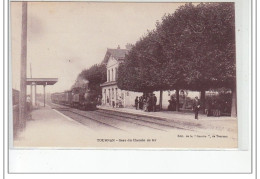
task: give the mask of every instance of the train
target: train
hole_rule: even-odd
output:
[[[95,110],[98,103],[98,99],[95,91],[91,90],[87,87],[88,85],[84,86],[81,86],[75,87],[71,90],[63,91],[65,92],[55,93],[51,94],[51,99],[52,103],[54,103],[71,107],[76,108],[83,110]]]

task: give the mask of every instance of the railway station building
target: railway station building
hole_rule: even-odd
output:
[[[118,67],[120,63],[124,60],[125,56],[128,52],[130,49],[128,45],[126,49],[121,49],[119,46],[115,49],[107,49],[107,51],[105,55],[103,63],[107,64],[106,65],[107,75],[107,80],[105,83],[101,84],[102,90],[102,105],[112,106],[119,107],[130,107],[134,106],[134,101],[136,96],[140,96],[143,94],[142,93],[130,91],[123,90],[119,89],[117,85],[118,71]]]

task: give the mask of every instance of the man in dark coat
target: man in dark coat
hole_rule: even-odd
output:
[[[138,102],[139,104],[138,95],[135,100],[135,105],[137,111],[138,108]]]
[[[152,97],[153,101],[153,112],[156,112],[156,108],[157,98],[154,93],[153,95],[153,99]]]
[[[152,96],[150,93],[147,98],[147,110],[149,113],[152,109],[152,102],[153,104]]]
[[[197,96],[196,96],[193,104],[193,108],[195,113],[195,119],[199,120],[198,119],[198,114],[200,107],[200,102]]]
[[[139,99],[139,109],[143,109],[143,96],[140,96]]]

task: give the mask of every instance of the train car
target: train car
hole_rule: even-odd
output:
[[[59,94],[59,100],[60,104],[64,105],[65,103],[65,93],[63,92]]]
[[[64,99],[65,97],[64,103],[65,105],[70,106],[72,105],[72,97],[73,99],[72,91],[65,91],[64,94]]]
[[[54,103],[58,103],[58,93],[55,93],[51,94],[51,102]]]
[[[51,96],[51,100],[53,103],[60,104],[65,104],[65,95],[62,91],[62,93],[53,93]]]
[[[88,88],[88,84],[84,84],[86,85],[74,87],[72,90],[70,90],[60,93],[54,93],[51,95],[51,99],[53,103],[61,104],[84,110],[92,110],[96,109],[97,101],[96,96],[94,91],[90,91]]]

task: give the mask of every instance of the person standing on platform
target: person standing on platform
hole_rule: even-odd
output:
[[[147,97],[147,102],[146,100],[147,108],[147,112],[150,112],[151,111],[152,101],[150,93]]]
[[[199,120],[198,119],[198,114],[200,107],[200,102],[197,96],[196,95],[193,105],[193,107],[195,115],[195,119]]]
[[[136,96],[135,103],[136,111],[138,108],[138,102],[139,104],[138,96]]]
[[[153,112],[156,112],[156,108],[157,98],[154,93],[153,95],[153,99],[152,97],[153,101]]]
[[[144,97],[143,100],[143,106],[142,106],[144,111],[147,112],[147,97]]]
[[[112,101],[112,105],[114,109],[115,106],[115,101]]]
[[[143,96],[140,96],[139,99],[139,109],[141,109],[142,111],[143,107]]]

